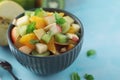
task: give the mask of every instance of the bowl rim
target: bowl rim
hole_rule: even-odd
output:
[[[38,58],[50,58],[63,56],[70,53],[70,52],[78,46],[79,46],[82,41],[83,41],[84,31],[83,25],[80,19],[78,18],[73,14],[65,10],[53,8],[41,8],[46,11],[49,11],[54,12],[52,11],[57,12],[62,12],[73,18],[77,23],[78,24],[80,25],[80,39],[78,43],[79,44],[75,44],[77,45],[73,48],[69,50],[68,51],[61,54],[56,55],[46,56],[41,57],[39,56],[35,56],[27,54],[24,53],[19,50],[17,50],[19,49],[15,47],[12,41],[11,36],[11,30],[14,29],[12,28],[16,26],[11,22],[8,28],[7,35],[8,45],[10,46],[11,44],[13,48],[20,52],[20,54],[22,54],[29,57]],[[15,19],[17,19],[24,15],[24,11],[23,13],[19,14]],[[38,8],[34,8],[26,11],[33,11]],[[13,21],[14,21],[14,20],[13,19]]]

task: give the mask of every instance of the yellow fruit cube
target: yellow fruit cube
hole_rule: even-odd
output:
[[[32,16],[30,19],[31,22],[36,22],[36,28],[38,29],[43,28],[47,25],[46,24],[43,18],[35,16]]]

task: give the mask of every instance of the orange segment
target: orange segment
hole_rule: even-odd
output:
[[[55,43],[54,37],[52,37],[50,41],[47,45],[48,46],[48,50],[52,52],[53,54],[57,55],[58,54],[54,43]]]
[[[30,19],[31,22],[36,22],[36,28],[38,29],[43,28],[47,25],[46,24],[43,18],[38,17],[36,16],[32,16]]]
[[[75,33],[76,31],[74,27],[72,26],[71,26],[68,32],[69,33]]]
[[[25,45],[32,49],[36,48],[35,47],[34,45],[30,43],[30,40],[36,40],[37,38],[34,33],[29,33],[31,34],[27,34],[21,37],[19,41],[20,43]]]

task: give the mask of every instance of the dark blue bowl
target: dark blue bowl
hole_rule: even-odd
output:
[[[54,9],[46,8],[47,9],[43,9],[47,11],[58,12],[63,12],[66,14],[64,15],[69,15],[71,17],[75,20],[75,23],[79,24],[81,27],[80,32],[80,36],[79,34],[80,39],[77,45],[72,49],[64,53],[59,55],[55,55],[46,57],[39,57],[25,54],[20,51],[16,48],[12,42],[11,35],[10,36],[11,32],[11,31],[14,26],[12,23],[10,25],[8,31],[7,35],[8,34],[7,38],[8,36],[8,41],[10,49],[12,53],[18,61],[19,62],[24,66],[32,71],[37,74],[42,75],[50,75],[61,71],[65,69],[71,65],[75,60],[79,54],[82,46],[83,40],[83,36],[84,32],[83,27],[81,22],[77,17],[70,13],[66,11],[58,9]],[[16,19],[19,18],[24,15],[24,14],[25,13],[21,14],[17,17],[16,18]]]

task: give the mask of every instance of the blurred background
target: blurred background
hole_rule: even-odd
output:
[[[29,71],[27,70],[18,63],[11,54],[11,53],[8,47],[0,47],[0,58],[1,58],[5,59],[11,63],[14,69],[14,73],[18,76],[24,80],[70,80],[70,77],[69,77],[72,72],[77,72],[81,75],[82,79],[83,80],[84,80],[83,75],[86,73],[92,74],[94,76],[95,80],[120,80],[119,76],[120,72],[120,34],[120,9],[119,11],[120,5],[120,0],[12,0],[19,4],[26,10],[36,7],[45,7],[58,8],[66,10],[70,12],[79,18],[83,24],[85,32],[84,37],[84,41],[82,49],[78,58],[77,59],[70,67],[63,71],[59,73],[52,76],[44,77],[40,77],[35,75]],[[86,57],[86,53],[88,49],[93,49],[96,51],[96,55],[92,57]],[[7,76],[3,74],[7,74],[8,76],[6,77],[9,77],[9,74],[1,70],[0,73],[0,77]],[[4,0],[0,0],[1,1],[6,1]],[[5,79],[3,80],[7,80],[9,79]]]
[[[58,8],[63,9],[65,6],[65,0],[10,0],[13,1],[19,4],[26,10],[38,7],[42,7],[47,8],[45,7],[49,8],[47,7],[54,8]],[[5,0],[0,0],[0,2],[3,1],[7,1]]]

